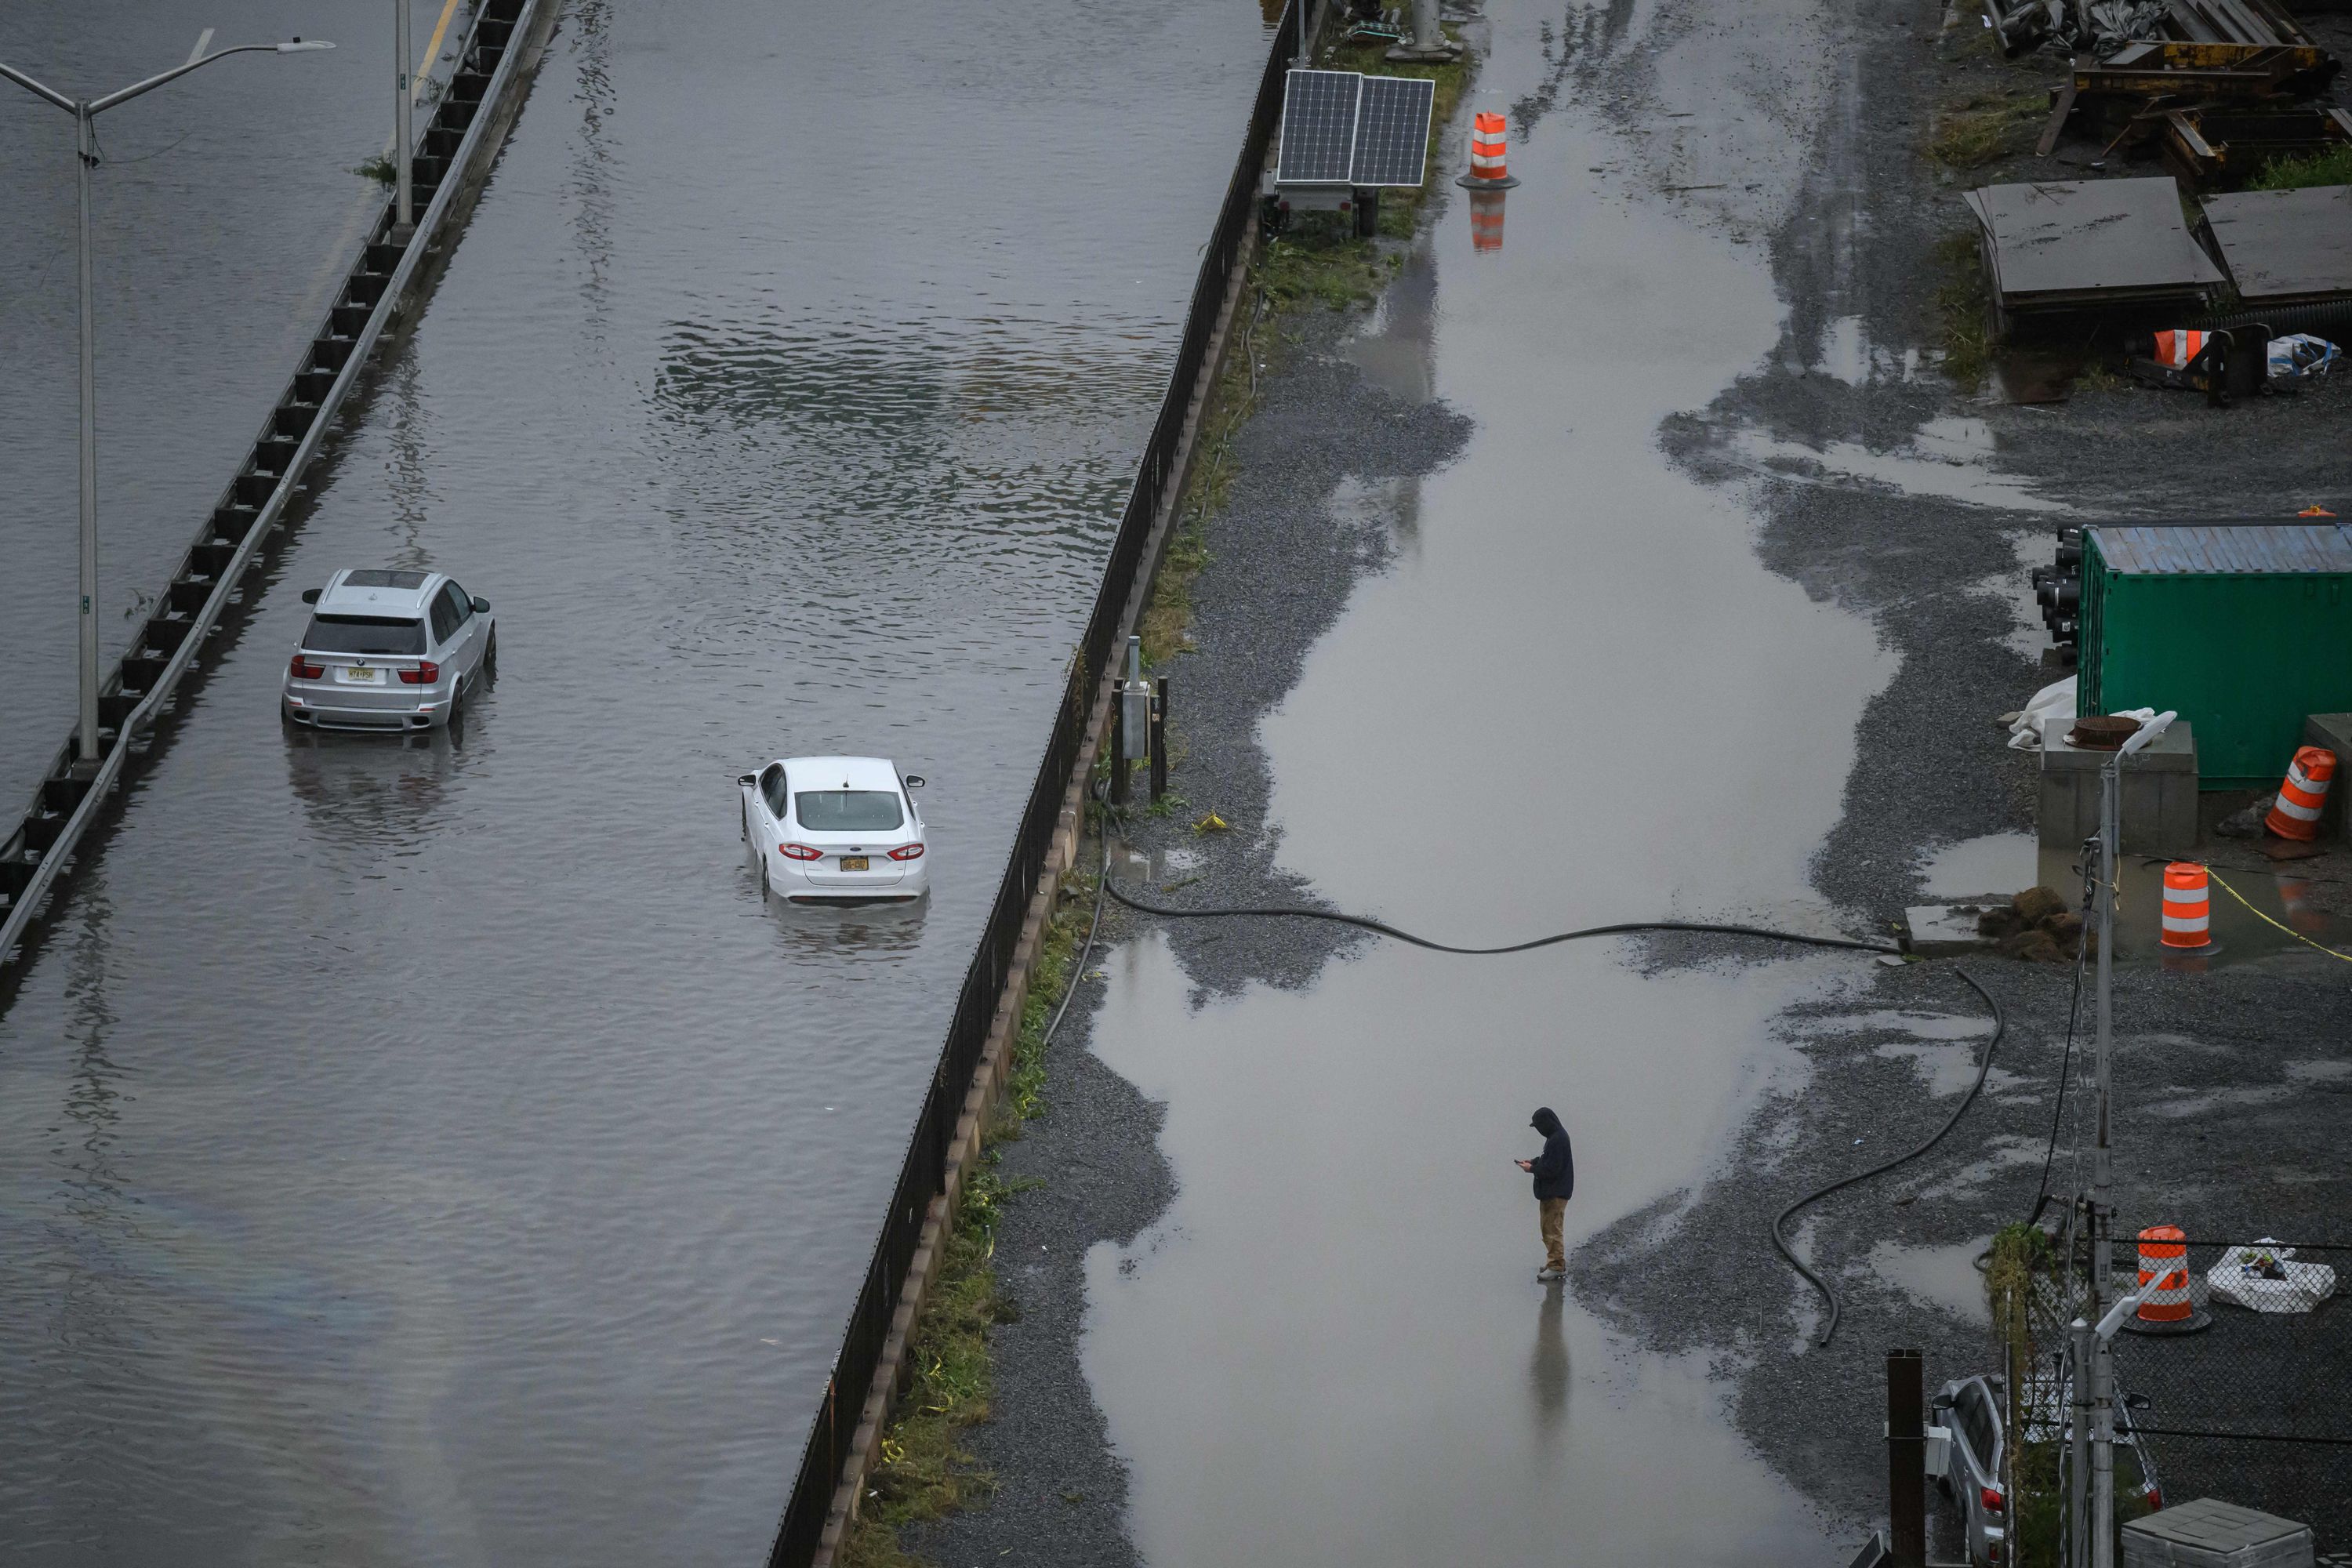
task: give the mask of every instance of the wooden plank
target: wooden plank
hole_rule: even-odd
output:
[[[2052,154],[2066,122],[2074,109],[2077,94],[2076,83],[2071,78],[2060,89],[2053,105],[2051,114],[2035,148],[2036,157],[2046,157]]]

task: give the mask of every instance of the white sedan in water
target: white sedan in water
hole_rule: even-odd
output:
[[[912,795],[925,782],[918,775],[901,776],[892,762],[881,758],[820,756],[775,760],[757,773],[740,776],[743,837],[761,873],[763,899],[781,897],[793,903],[905,902],[920,899],[928,889],[925,829]]]

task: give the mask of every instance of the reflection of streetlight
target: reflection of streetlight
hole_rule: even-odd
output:
[[[96,435],[90,226],[90,171],[98,160],[93,121],[98,114],[228,55],[244,52],[293,53],[333,48],[332,43],[298,38],[275,45],[237,46],[205,54],[203,47],[212,36],[207,28],[186,64],[94,100],[73,100],[0,62],[0,75],[76,117],[79,209],[79,761],[83,767],[95,768],[100,758],[98,683],[96,479]]]

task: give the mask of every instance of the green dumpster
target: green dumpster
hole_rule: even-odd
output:
[[[2079,622],[2078,713],[2092,714],[2139,708],[2175,709],[2195,727],[2202,790],[2275,787],[2301,739],[2306,714],[2352,710],[2352,531],[2332,521],[2305,524],[2085,528]]]

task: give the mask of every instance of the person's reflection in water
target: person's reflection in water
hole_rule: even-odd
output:
[[[1538,1314],[1538,1331],[1530,1361],[1530,1377],[1538,1434],[1549,1447],[1560,1431],[1567,1415],[1571,1372],[1563,1325],[1565,1286],[1556,1280],[1543,1287]]]

